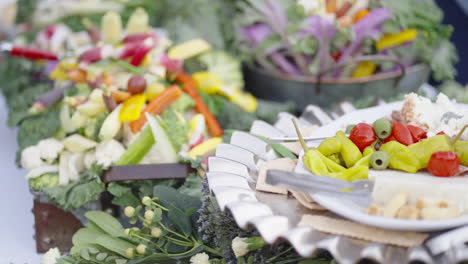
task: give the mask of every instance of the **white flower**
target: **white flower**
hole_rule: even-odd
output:
[[[237,258],[240,257],[244,256],[249,252],[248,247],[247,238],[243,238],[237,237],[232,240],[232,249],[234,253]]]
[[[190,258],[190,263],[193,264],[209,264],[209,257],[206,253],[202,252],[204,253],[199,253],[195,255]]]
[[[45,160],[49,163],[51,163],[55,160],[56,160],[59,154],[64,148],[64,144],[58,140],[53,138],[49,138],[44,140],[39,141],[38,145],[37,145],[40,150],[41,154],[41,158]]]
[[[99,144],[96,148],[96,156],[97,164],[107,167],[111,165],[113,163],[119,160],[120,157],[124,154],[125,150],[124,146],[120,143],[118,141],[111,139],[113,140],[107,140],[100,143]]]
[[[148,220],[152,220],[155,216],[154,212],[150,210],[146,210],[148,211],[145,211],[144,216],[145,219]]]
[[[58,248],[51,248],[45,253],[42,259],[42,264],[53,264],[57,263],[57,260],[61,257],[60,252]]]
[[[40,149],[36,146],[31,146],[24,149],[21,154],[21,166],[26,169],[30,170],[36,168],[41,167],[44,163],[41,158],[41,154]]]

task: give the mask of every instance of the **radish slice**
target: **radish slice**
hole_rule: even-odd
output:
[[[131,61],[130,62],[131,65],[135,66],[139,66],[143,61],[145,57],[155,46],[154,42],[152,41],[148,42],[146,41],[138,47],[135,51],[134,55]]]
[[[123,60],[128,58],[133,57],[136,51],[141,45],[141,43],[137,42],[133,42],[135,43],[130,43],[125,45],[119,57],[119,59]]]
[[[126,36],[122,41],[123,43],[127,43],[140,42],[147,40],[145,39],[152,38],[156,43],[157,37],[158,36],[152,33],[142,33],[140,34],[134,34]]]
[[[106,45],[106,46],[94,48],[84,52],[80,57],[80,64],[88,65],[97,61],[98,61],[111,57],[113,54],[113,50],[112,46],[110,46]]]
[[[190,144],[189,148],[190,150],[199,145],[202,143],[203,143],[204,139],[205,138],[201,135],[200,134],[197,140],[196,139],[194,143]]]

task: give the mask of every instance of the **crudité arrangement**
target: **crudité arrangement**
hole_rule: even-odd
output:
[[[373,204],[368,209],[369,213],[383,216],[410,219],[444,219],[456,217],[464,213],[466,209],[464,200],[458,201],[446,191],[441,191],[428,197],[426,193],[412,186],[396,185],[402,189],[390,187],[398,182],[397,177],[410,183],[414,179],[419,179],[424,171],[430,172],[425,177],[439,177],[449,179],[437,181],[441,184],[455,185],[465,183],[466,179],[462,176],[467,170],[468,137],[466,131],[468,125],[467,112],[459,109],[443,94],[439,94],[436,104],[432,103],[429,99],[412,94],[408,94],[404,103],[401,112],[394,113],[391,118],[383,118],[376,120],[373,124],[363,123],[348,126],[346,132],[340,131],[336,132],[336,136],[327,138],[320,143],[317,148],[308,148],[305,142],[301,140],[305,152],[303,158],[304,165],[308,170],[316,175],[332,177],[347,181],[352,181],[374,177],[376,182],[373,195],[375,200],[382,204]],[[383,189],[391,189],[397,193],[392,197]],[[396,171],[387,171],[385,177],[379,177],[379,171],[390,170]],[[435,184],[429,178],[427,184]],[[398,172],[404,172],[400,177]],[[393,176],[395,183],[391,183]],[[423,186],[422,181],[417,184]]]
[[[8,59],[6,67],[17,65],[4,71],[5,76],[17,69],[28,71],[37,70],[37,74],[18,80],[4,78],[11,82],[3,87],[10,108],[10,125],[20,125],[18,139],[20,147],[18,163],[29,172],[25,175],[33,190],[43,192],[60,207],[68,210],[78,208],[97,198],[106,188],[100,177],[111,166],[170,163],[196,161],[211,153],[222,140],[223,128],[247,129],[256,118],[274,119],[276,114],[290,107],[261,101],[242,91],[243,83],[239,62],[222,51],[213,51],[210,44],[200,39],[195,39],[173,47],[163,32],[152,29],[148,24],[149,16],[143,9],[136,9],[124,28],[119,13],[109,12],[102,17],[101,31],[92,30],[74,33],[64,25],[50,25],[38,34],[34,45],[61,58],[57,61],[48,60],[45,64],[26,62],[13,58]],[[112,183],[106,189],[117,197],[114,202],[120,205],[119,198],[131,199],[135,204],[138,198],[130,192],[131,187],[136,193],[142,185],[152,186],[150,182],[144,182],[130,187]],[[181,188],[181,181],[167,180],[160,183]],[[191,65],[192,76],[184,71],[184,60]],[[199,183],[200,179],[193,175],[194,181]],[[96,24],[88,26],[97,30]],[[196,190],[200,185],[193,185]]]
[[[455,74],[454,64],[457,59],[455,48],[449,39],[452,31],[451,26],[441,25],[443,13],[434,2],[422,0],[411,1],[399,0],[363,0],[273,1],[239,1],[238,6],[241,11],[235,21],[238,29],[236,39],[239,43],[239,49],[245,59],[267,72],[286,74],[292,76],[325,76],[337,78],[360,78],[399,70],[396,60],[407,67],[422,63],[430,65],[435,78],[439,80],[452,79]]]

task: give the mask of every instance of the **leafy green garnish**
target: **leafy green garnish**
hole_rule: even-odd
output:
[[[57,173],[47,173],[35,178],[33,178],[29,180],[29,184],[33,190],[38,191],[42,189],[43,188],[51,188],[59,184],[59,177]]]
[[[95,200],[99,199],[100,195],[104,190],[104,184],[100,178],[103,172],[102,166],[94,165],[90,169],[83,172],[80,176],[80,182],[64,186],[57,186],[50,188],[41,188],[41,191],[60,207],[66,210],[70,210],[79,208]]]

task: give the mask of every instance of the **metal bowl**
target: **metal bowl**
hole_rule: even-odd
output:
[[[381,98],[390,98],[402,93],[406,93],[418,90],[421,85],[428,81],[430,70],[428,66],[424,64],[419,64],[406,68],[404,72],[400,70],[361,78],[336,78],[324,77],[320,79],[313,77],[294,77],[283,74],[278,74],[266,72],[262,70],[249,67],[244,67],[244,75],[247,89],[259,98],[282,102],[289,100],[294,101],[297,105],[297,109],[304,109],[307,105],[312,104],[327,108],[346,99],[353,100],[362,98],[371,95]]]

